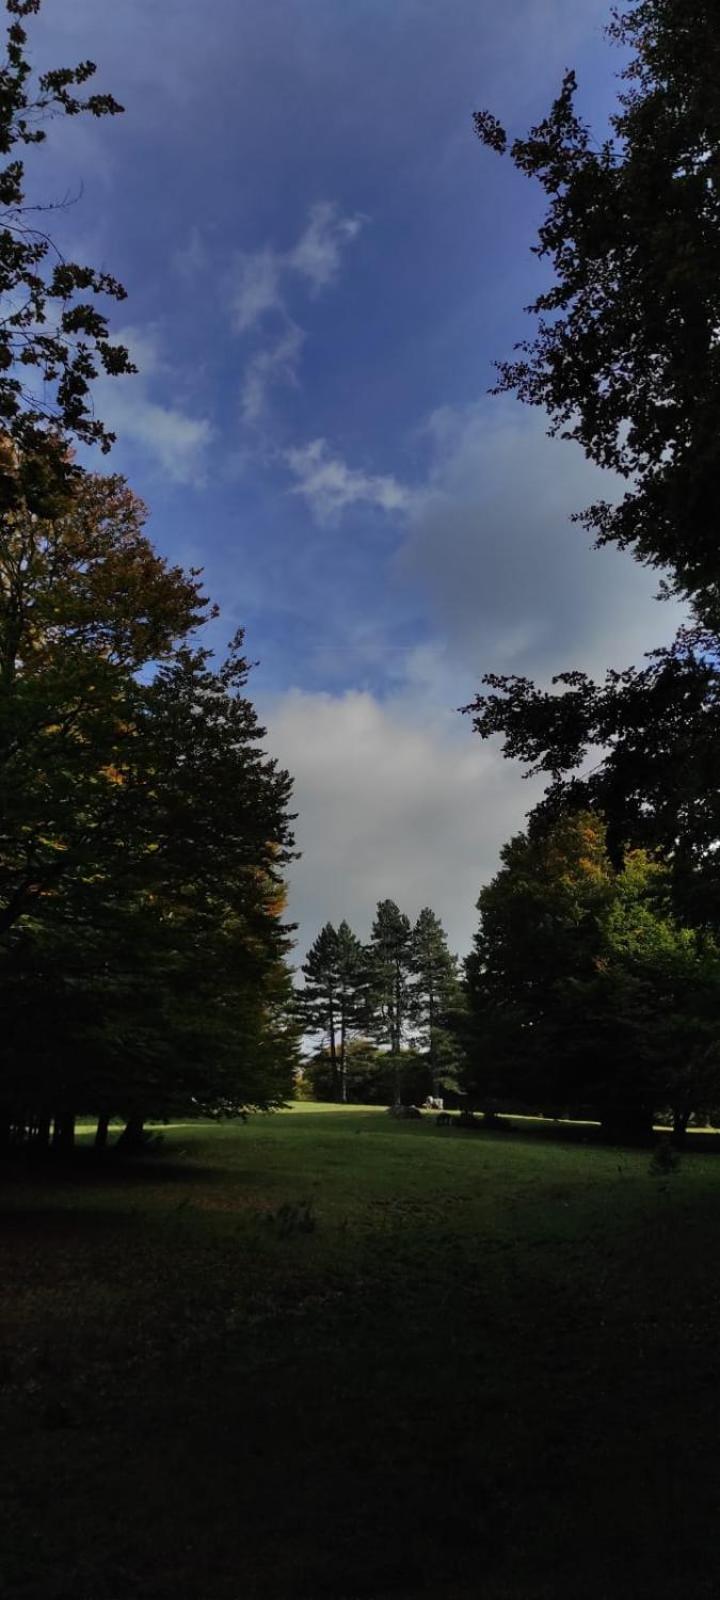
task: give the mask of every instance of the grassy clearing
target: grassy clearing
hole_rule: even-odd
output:
[[[129,1171],[80,1159],[71,1170],[3,1178],[1,1405],[8,1463],[1,1495],[2,1600],[410,1600],[426,1594],[456,1600],[568,1600],[717,1594],[720,1573],[714,1526],[718,1493],[720,1161],[694,1153],[666,1183],[650,1176],[648,1154],[435,1127],[431,1119],[399,1125],[373,1109],[298,1107],[244,1126],[179,1127],[168,1132],[166,1153]]]

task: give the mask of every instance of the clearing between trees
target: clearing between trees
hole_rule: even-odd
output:
[[[7,1441],[0,1538],[3,1600],[237,1600],[409,1600],[425,1595],[520,1600],[715,1594],[720,1565],[713,1543],[720,1410],[717,1344],[720,1292],[713,1266],[720,1243],[720,1161],[690,1150],[673,1170],[651,1171],[649,1152],[550,1140],[527,1128],[502,1135],[437,1127],[431,1116],[401,1124],[373,1108],[299,1106],[249,1123],[171,1128],[161,1154],[127,1165],[80,1149],[74,1162],[6,1170],[3,1181],[2,1423]]]

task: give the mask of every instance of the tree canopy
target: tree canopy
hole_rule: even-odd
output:
[[[483,144],[510,157],[519,170],[539,182],[549,200],[534,253],[550,262],[555,276],[529,309],[538,322],[535,337],[521,343],[516,359],[499,363],[499,387],[547,410],[552,431],[577,440],[592,461],[619,474],[629,485],[621,499],[594,504],[578,518],[599,540],[631,548],[639,560],[670,573],[671,584],[693,602],[699,621],[716,630],[720,625],[720,562],[717,533],[720,475],[720,163],[720,39],[713,0],[640,0],[614,13],[608,32],[625,53],[621,91],[608,136],[598,144],[576,107],[576,75],[569,70],[549,114],[526,134],[511,141],[493,113],[480,112],[474,121]]]
[[[113,375],[135,371],[126,349],[110,339],[107,318],[98,307],[98,299],[124,300],[126,291],[110,273],[64,259],[45,229],[44,214],[54,208],[52,199],[38,204],[27,201],[23,150],[43,144],[47,137],[46,124],[58,116],[116,116],[123,109],[109,92],[83,92],[97,70],[91,61],[34,74],[27,52],[26,19],[40,10],[41,0],[5,0],[10,19],[5,58],[0,67],[0,157],[6,159],[0,169],[0,291],[6,309],[0,323],[0,433],[23,452],[14,458],[15,472],[0,469],[0,486],[4,503],[12,494],[14,473],[25,471],[24,454],[32,459],[51,444],[55,469],[69,469],[68,453],[56,448],[60,440],[74,439],[109,449],[114,437],[95,414],[91,397],[92,380],[101,372]]]
[[[604,824],[591,813],[564,816],[542,833],[519,834],[503,851],[501,871],[479,896],[480,926],[466,965],[469,1011],[465,1026],[467,1091],[478,1104],[506,1100],[537,1109],[598,1115],[610,1132],[623,1134],[649,1131],[653,1116],[670,1109],[677,1130],[683,1133],[691,1113],[714,1102],[720,1090],[720,1028],[716,1011],[720,987],[720,950],[712,936],[681,926],[670,912],[668,870],[644,850],[631,851],[618,871],[609,857]]]

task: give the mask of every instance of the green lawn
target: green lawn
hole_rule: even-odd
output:
[[[110,1155],[100,1171],[89,1156],[63,1172],[9,1170],[3,1177],[1,1395],[5,1465],[0,1485],[1,1600],[408,1600],[427,1595],[449,1600],[634,1600],[641,1596],[715,1597],[720,1589],[717,1513],[720,1494],[720,1159],[691,1153],[667,1182],[650,1175],[648,1154],[551,1141],[533,1133],[485,1134],[436,1127],[432,1118],[400,1125],[374,1109],[298,1107],[244,1126],[182,1126],[168,1130],[163,1154],[126,1172]]]

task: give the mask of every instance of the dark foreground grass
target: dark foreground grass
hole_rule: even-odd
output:
[[[719,1594],[720,1406],[720,1159],[693,1153],[667,1181],[649,1175],[649,1155],[395,1122],[375,1112],[313,1113],[300,1108],[244,1127],[174,1129],[163,1155],[124,1175],[110,1157],[99,1171],[89,1158],[64,1171],[8,1172],[2,1180],[4,1309],[0,1359],[4,1460],[0,1485],[2,1600],[410,1600],[427,1595],[456,1600],[606,1600]]]

